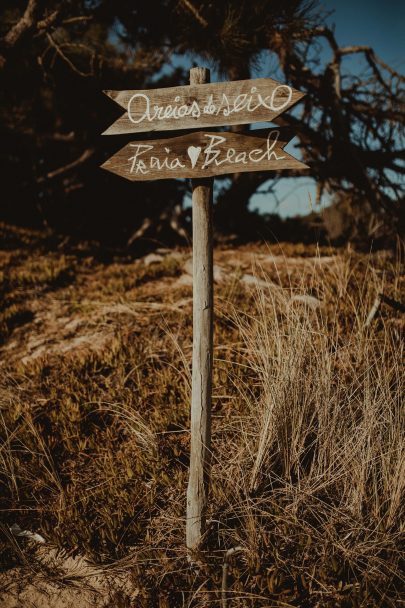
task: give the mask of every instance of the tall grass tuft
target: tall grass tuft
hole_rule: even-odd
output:
[[[352,287],[349,265],[342,263],[337,269],[333,295],[324,288],[325,300],[316,310],[292,296],[307,291],[308,282],[281,292],[271,284],[257,288],[253,306],[248,312],[231,314],[242,339],[242,359],[238,364],[243,370],[244,382],[238,381],[239,395],[244,404],[241,415],[229,416],[217,430],[214,446],[214,484],[217,506],[214,517],[222,548],[242,547],[233,592],[247,603],[249,586],[255,589],[257,606],[261,595],[288,602],[300,595],[305,605],[394,605],[404,581],[405,468],[403,342],[399,339],[396,329],[381,319],[366,329],[365,322],[377,288],[371,269],[366,272],[365,280]]]

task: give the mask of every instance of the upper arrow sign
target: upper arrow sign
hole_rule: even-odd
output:
[[[291,87],[268,78],[259,79],[143,90],[113,91],[103,91],[124,109],[125,113],[102,134],[111,135],[162,130],[176,130],[250,123],[255,122],[270,121],[299,101],[305,95]]]

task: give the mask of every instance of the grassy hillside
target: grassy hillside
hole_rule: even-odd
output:
[[[58,606],[52,595],[74,588],[63,606],[159,607],[184,606],[350,607],[399,606],[404,602],[404,490],[405,484],[403,314],[383,302],[370,324],[365,322],[379,291],[398,301],[405,301],[401,250],[365,255],[350,251],[291,246],[258,246],[215,251],[215,358],[213,415],[213,461],[208,533],[198,568],[190,568],[185,551],[185,495],[188,473],[192,295],[189,251],[161,251],[140,260],[106,254],[86,245],[74,248],[36,234],[2,227],[1,269],[1,435],[0,470],[3,524],[2,562],[5,606],[34,606],[34,585],[47,583],[51,598],[35,605]],[[111,585],[86,599],[92,581],[79,571],[66,575],[59,560],[86,558]],[[43,535],[46,545],[33,543],[9,530],[14,525]],[[53,554],[52,561],[44,559],[44,551]]]

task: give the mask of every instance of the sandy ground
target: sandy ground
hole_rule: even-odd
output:
[[[138,592],[131,583],[129,569],[109,568],[98,567],[90,564],[80,556],[74,557],[67,557],[59,554],[55,549],[44,544],[36,548],[27,567],[14,568],[2,574],[0,580],[0,607],[5,608],[131,608],[137,605],[136,600]]]

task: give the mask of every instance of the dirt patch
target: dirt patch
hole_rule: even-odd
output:
[[[150,254],[129,264],[113,263],[107,266],[97,264],[93,259],[85,259],[80,263],[75,259],[75,280],[73,284],[58,286],[55,292],[54,270],[42,270],[43,256],[39,257],[35,269],[37,275],[39,266],[42,274],[51,275],[53,288],[39,289],[32,288],[33,279],[24,268],[15,273],[20,277],[25,275],[31,286],[23,302],[25,314],[23,324],[16,324],[0,349],[0,365],[19,362],[25,365],[43,357],[80,356],[93,352],[98,353],[111,346],[117,333],[124,327],[145,327],[155,317],[165,312],[178,310],[191,303],[192,277],[192,259],[189,252],[161,250],[155,254]],[[214,279],[216,284],[238,282],[253,289],[266,286],[282,289],[280,284],[285,278],[286,286],[292,274],[311,273],[319,271],[323,268],[341,263],[338,256],[294,256],[274,255],[262,247],[236,250],[232,249],[215,251]],[[56,268],[62,267],[66,273],[66,259],[62,263],[56,259],[53,263]],[[3,260],[7,265],[9,257]],[[29,262],[34,265],[35,258]]]
[[[118,569],[98,567],[90,564],[82,557],[64,557],[52,547],[43,546],[35,552],[35,558],[29,569],[24,567],[14,568],[2,574],[0,597],[0,605],[4,608],[123,608],[133,605],[139,593],[131,582],[128,570],[124,573]]]

